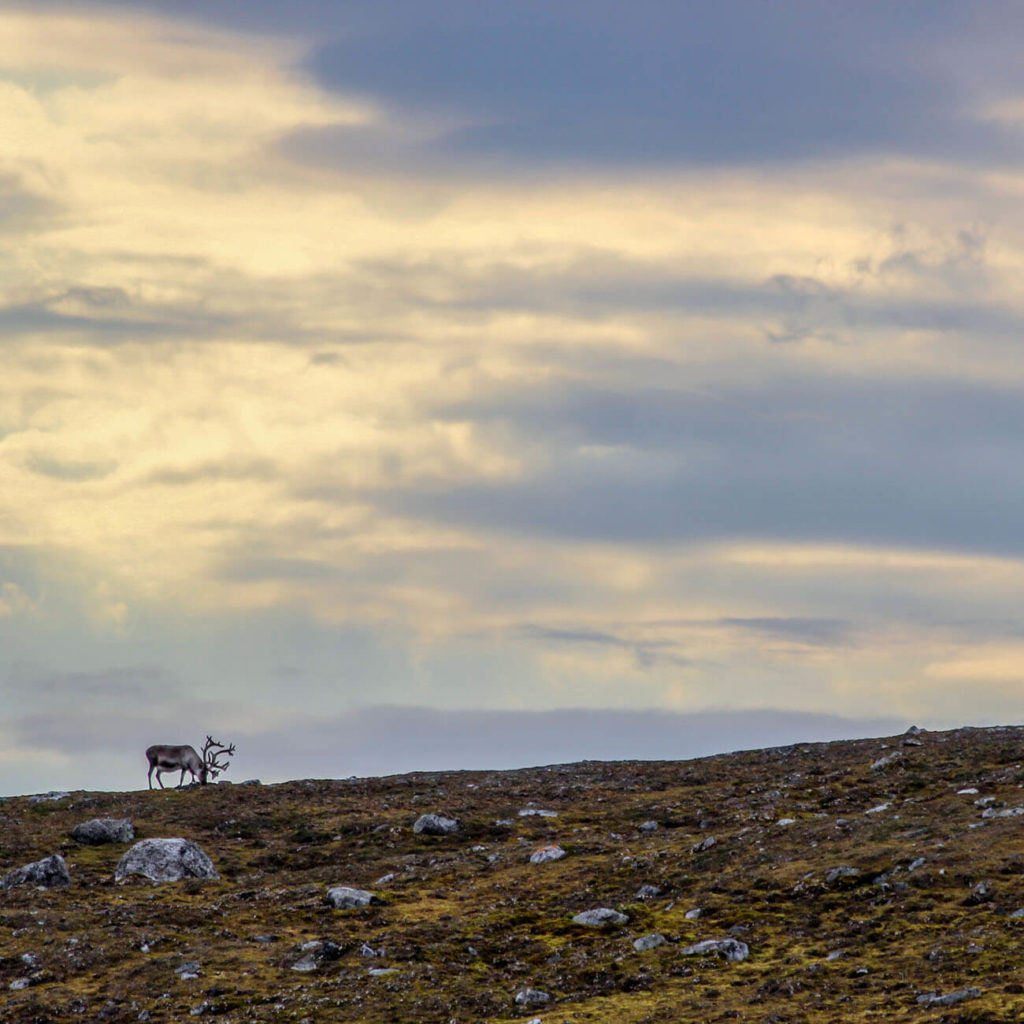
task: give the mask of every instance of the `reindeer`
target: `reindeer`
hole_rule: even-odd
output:
[[[162,782],[161,773],[166,771],[181,770],[178,788],[183,786],[185,773],[190,772],[194,784],[197,778],[201,785],[206,785],[209,777],[215,777],[229,766],[227,761],[222,762],[217,759],[222,755],[229,758],[235,754],[235,745],[225,745],[207,735],[201,757],[191,745],[152,745],[145,751],[149,763],[148,782],[151,790],[154,769],[160,788],[165,788]]]

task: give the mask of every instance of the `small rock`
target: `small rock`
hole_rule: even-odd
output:
[[[1015,817],[1024,815],[1024,807],[1018,805],[1017,807],[1003,808],[998,809],[990,807],[982,812],[982,817],[986,819]]]
[[[24,885],[29,885],[47,888],[65,887],[71,885],[71,880],[66,863],[61,855],[56,854],[47,858],[25,865],[10,872],[0,880],[0,888],[5,890]]]
[[[541,990],[526,988],[517,993],[514,1000],[517,1005],[524,1006],[532,1006],[547,1004],[551,998],[550,994]]]
[[[1008,915],[1011,918],[1024,918],[1024,907],[1019,908]]]
[[[702,941],[681,950],[682,955],[705,955],[712,953],[722,956],[729,962],[739,962],[745,960],[749,955],[749,947],[740,940],[729,938],[724,939],[714,939]]]
[[[178,881],[189,878],[208,879],[220,879],[212,862],[205,852],[194,842],[180,838],[143,839],[126,852],[117,865],[114,876],[116,881],[123,881],[131,875],[139,875],[158,882]]]
[[[873,807],[863,812],[866,814],[875,814],[883,812],[887,810],[892,806],[890,801]]]
[[[663,935],[659,933],[652,933],[637,938],[633,943],[634,949],[639,952],[643,952],[657,947],[663,944],[667,941]]]
[[[390,967],[388,968],[372,968],[367,971],[369,976],[378,977],[398,973],[398,968]]]
[[[30,986],[31,980],[26,977],[21,977],[13,980],[9,985],[9,989],[14,990],[21,990]]]
[[[530,858],[530,863],[538,864],[560,859],[566,856],[566,851],[557,845],[547,845],[534,851]]]
[[[657,831],[659,827],[658,822],[654,820],[650,820],[642,823],[638,826],[638,831],[645,833],[653,833]]]
[[[917,996],[917,1003],[926,1006],[941,1006],[946,1007],[955,1005],[966,1000],[976,998],[982,995],[981,989],[973,987],[969,987],[939,996],[935,991]]]
[[[662,893],[661,887],[649,884],[643,884],[638,890],[635,897],[640,900],[647,900],[659,897]]]
[[[344,886],[338,886],[327,889],[326,900],[336,909],[349,909],[365,907],[375,902],[383,902],[371,892]]]
[[[622,913],[610,908],[596,908],[575,915],[572,919],[575,923],[593,927],[602,927],[608,925],[619,925],[627,923],[629,919],[628,915]]]
[[[425,814],[419,817],[413,827],[413,832],[417,834],[424,834],[438,836],[448,835],[457,831],[459,827],[458,820],[435,814]]]
[[[826,885],[832,885],[844,878],[855,878],[862,874],[861,870],[848,865],[842,865],[829,869],[825,874],[824,878]]]
[[[176,968],[174,973],[183,976],[187,975],[194,978],[198,976],[202,966],[196,961],[186,961]]]
[[[684,918],[688,920],[697,920],[703,915],[703,908],[697,908],[693,908],[685,912]]]
[[[920,868],[927,862],[927,857],[921,856],[912,861],[907,868],[908,873],[912,872]]]
[[[968,787],[957,791],[957,795],[975,795],[980,791],[974,787]]]
[[[122,843],[131,842],[134,838],[134,829],[131,819],[94,819],[76,825],[70,835],[76,841],[85,845],[99,845],[109,843]]]
[[[29,796],[28,800],[32,803],[52,802],[62,800],[70,797],[70,793],[66,791],[51,791],[51,792]]]
[[[376,880],[374,884],[379,885],[384,885],[389,883],[394,880],[396,876],[395,873],[387,873],[380,878]]]
[[[883,756],[875,761],[870,765],[869,770],[876,771],[889,766],[902,759],[903,754],[898,751],[891,754]]]
[[[548,817],[558,817],[558,812],[552,810],[531,808],[519,810],[518,815],[521,817],[535,816]]]
[[[714,836],[709,836],[695,845],[691,849],[691,853],[695,854],[709,850],[716,845],[716,840]]]
[[[291,970],[299,972],[311,972],[316,970],[319,965],[315,957],[311,954],[307,954],[292,965]]]
[[[775,822],[775,826],[787,826],[792,824],[796,822],[796,819],[790,818],[782,818]]]

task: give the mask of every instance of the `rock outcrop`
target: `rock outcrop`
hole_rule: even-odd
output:
[[[8,873],[0,881],[0,889],[6,890],[25,885],[47,888],[67,887],[71,885],[71,878],[66,863],[61,855],[56,854],[41,860],[27,864]]]
[[[77,825],[71,832],[71,837],[76,841],[84,845],[99,845],[109,843],[122,843],[131,842],[134,838],[134,828],[131,819],[112,819],[107,818],[90,820]]]

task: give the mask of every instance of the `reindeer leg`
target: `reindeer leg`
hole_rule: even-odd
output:
[[[152,787],[152,777],[155,765],[150,764],[148,775],[148,787],[151,791]]]

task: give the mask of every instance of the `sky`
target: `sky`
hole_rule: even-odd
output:
[[[927,727],[1018,722],[1024,681],[1024,292],[1024,68],[1018,58],[1024,7],[1012,2],[593,0],[293,0],[0,3],[0,733],[0,793],[143,786],[149,743],[235,742],[234,781],[564,762],[578,758],[659,758]]]

